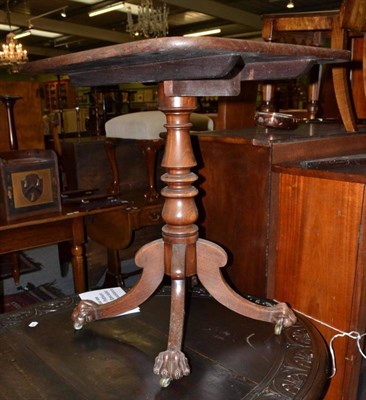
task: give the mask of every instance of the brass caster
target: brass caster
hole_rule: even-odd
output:
[[[171,379],[162,377],[160,380],[160,386],[163,388],[165,388],[169,386],[171,382]]]
[[[281,334],[283,329],[283,325],[282,321],[279,321],[275,326],[274,331],[275,335],[279,335]]]
[[[75,322],[73,325],[73,328],[76,330],[81,330],[83,328],[83,324],[80,324]]]

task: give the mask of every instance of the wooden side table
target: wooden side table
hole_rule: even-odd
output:
[[[281,333],[283,327],[290,327],[296,322],[296,316],[285,303],[267,307],[247,301],[228,286],[219,269],[225,265],[227,258],[225,251],[213,243],[198,238],[198,228],[195,224],[198,214],[194,199],[198,191],[193,185],[197,178],[191,170],[196,164],[189,137],[190,115],[196,108],[196,97],[205,95],[230,96],[239,94],[241,81],[277,79],[290,79],[300,75],[319,62],[344,62],[350,60],[348,51],[230,39],[201,37],[203,38],[162,38],[133,42],[29,63],[23,66],[22,72],[68,74],[75,85],[99,85],[126,82],[159,82],[159,109],[166,114],[167,140],[162,165],[167,170],[162,179],[166,186],[161,192],[165,199],[162,215],[166,223],[162,230],[163,238],[142,247],[136,255],[136,264],[143,268],[143,273],[137,285],[124,298],[99,306],[94,302],[82,301],[73,314],[75,328],[80,329],[84,324],[93,320],[107,318],[133,308],[147,300],[155,291],[162,281],[164,274],[170,275],[172,282],[170,324],[167,350],[159,353],[154,366],[154,373],[160,375],[163,386],[190,374],[188,361],[182,350],[184,315],[185,286],[186,278],[196,275],[214,298],[232,310],[244,316],[273,323],[277,334]]]
[[[67,241],[71,242],[72,263],[73,267],[74,287],[77,293],[83,292],[87,289],[86,285],[84,255],[83,245],[85,240],[84,219],[85,217],[97,214],[124,209],[126,205],[113,207],[96,209],[85,211],[73,208],[64,209],[62,213],[40,218],[36,218],[0,225],[0,254],[9,253],[62,242]]]

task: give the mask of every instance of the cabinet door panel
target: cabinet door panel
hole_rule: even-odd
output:
[[[279,203],[277,247],[275,277],[275,299],[290,303],[292,307],[332,326],[347,332],[360,329],[357,313],[363,298],[355,298],[357,282],[362,278],[363,272],[358,266],[360,254],[360,230],[363,216],[364,184],[291,175],[281,174],[279,181]],[[332,382],[329,395],[341,399],[346,384],[344,380],[347,368],[354,368],[358,357],[354,341],[343,337],[335,342],[338,373]],[[317,326],[328,342],[337,332],[322,325]],[[346,391],[351,390],[351,385]],[[354,398],[350,395],[347,399]]]

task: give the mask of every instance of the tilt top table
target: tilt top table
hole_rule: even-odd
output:
[[[162,239],[143,246],[136,255],[135,261],[143,270],[140,280],[126,296],[101,306],[89,301],[81,301],[73,313],[74,327],[79,330],[87,322],[114,316],[136,307],[149,298],[161,283],[165,273],[171,277],[172,285],[169,334],[167,350],[159,354],[155,360],[154,373],[161,376],[161,385],[166,386],[174,379],[178,379],[190,373],[188,362],[182,350],[185,290],[186,277],[197,275],[201,282],[213,297],[228,308],[244,316],[276,324],[275,333],[280,334],[282,327],[289,327],[296,322],[295,314],[284,302],[268,307],[251,302],[235,293],[225,281],[219,269],[226,264],[227,256],[224,250],[216,244],[198,238],[198,228],[195,224],[199,215],[194,200],[198,190],[192,185],[198,177],[190,171],[196,164],[190,141],[190,114],[196,109],[196,96],[232,96],[240,94],[240,81],[257,81],[282,79],[293,79],[306,72],[315,64],[347,62],[351,56],[348,51],[283,44],[221,38],[194,38],[168,37],[131,42],[33,62],[22,65],[22,73],[44,73],[67,74],[74,85],[92,86],[133,82],[159,82],[159,109],[166,114],[167,139],[162,165],[167,171],[161,178],[167,186],[161,191],[165,199],[162,216],[166,224],[162,230]]]

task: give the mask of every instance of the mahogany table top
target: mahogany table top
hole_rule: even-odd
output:
[[[134,82],[157,82],[173,80],[212,80],[223,79],[228,81],[234,77],[239,81],[250,80],[283,79],[295,78],[305,72],[316,63],[325,63],[344,62],[350,60],[350,52],[343,50],[334,50],[325,48],[236,39],[200,37],[196,38],[174,37],[165,37],[132,42],[109,46],[32,62],[25,64],[20,68],[22,73],[45,73],[68,74],[74,85],[88,85],[95,86],[105,84],[112,84]]]

